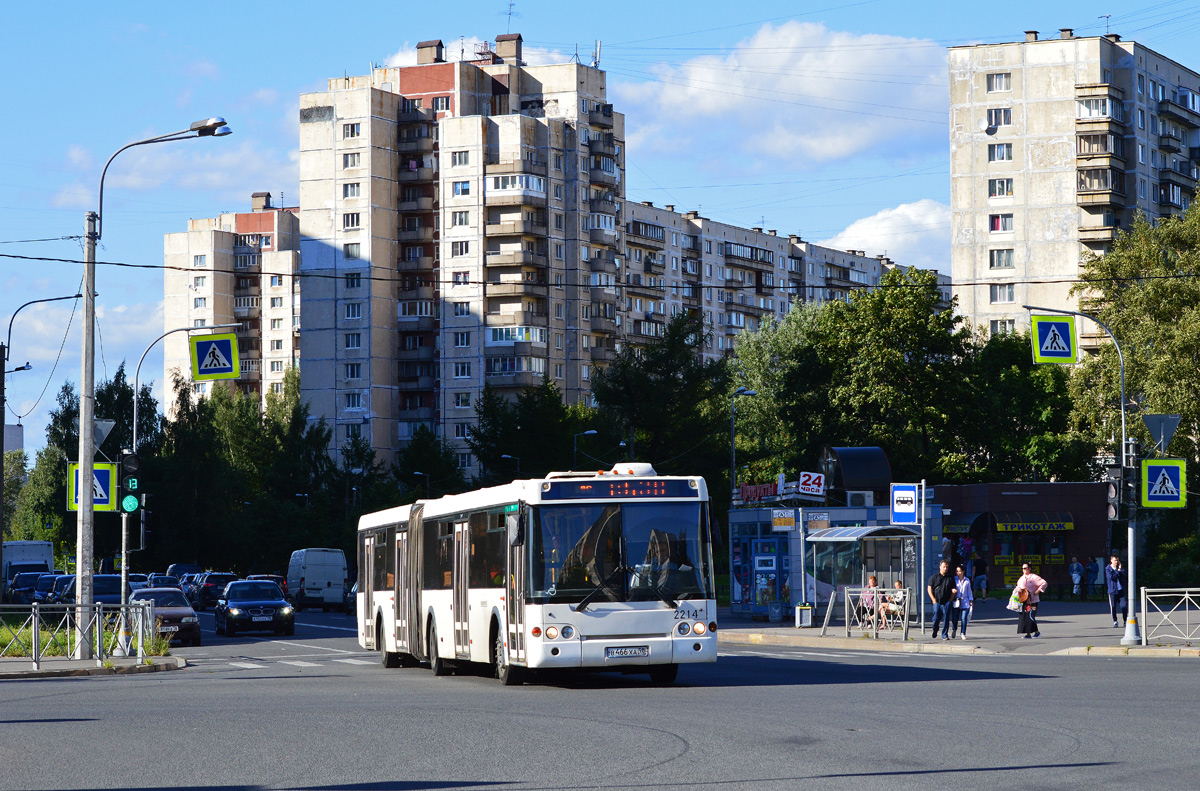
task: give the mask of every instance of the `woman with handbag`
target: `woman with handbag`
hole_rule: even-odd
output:
[[[1040,598],[1039,594],[1047,589],[1047,582],[1039,576],[1033,573],[1029,564],[1022,564],[1022,570],[1023,574],[1018,580],[1014,589],[1014,595],[1021,603],[1018,621],[1018,634],[1022,635],[1024,639],[1037,638],[1041,636],[1036,616]]]

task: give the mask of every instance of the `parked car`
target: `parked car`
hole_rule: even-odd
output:
[[[154,588],[178,588],[182,590],[179,579],[170,575],[158,574],[150,574],[148,580],[147,587]]]
[[[51,603],[51,595],[54,589],[55,584],[62,575],[58,572],[44,575],[39,580],[33,594],[33,601],[39,604],[47,604]]]
[[[246,577],[247,580],[251,580],[268,581],[273,582],[278,585],[281,589],[285,599],[288,599],[288,588],[286,578],[280,575],[272,574],[253,574]]]
[[[208,572],[201,575],[195,580],[190,598],[196,610],[202,611],[211,605],[216,603],[225,587],[229,583],[238,580],[237,575],[225,572]]]
[[[319,607],[325,611],[334,608],[342,609],[348,578],[345,556],[342,549],[316,548],[295,550],[290,558],[287,579],[295,608],[299,610],[309,607]]]
[[[294,610],[284,598],[280,587],[272,582],[243,580],[229,583],[224,591],[224,595],[213,608],[216,632],[231,637],[242,631],[272,631],[278,634],[294,635]]]
[[[94,574],[93,579],[93,602],[109,605],[120,605],[122,600],[121,591],[121,574]],[[76,581],[73,575],[71,581],[60,599],[61,603],[76,604]],[[127,586],[126,590],[127,598],[133,598],[127,595],[131,592]]]
[[[128,573],[127,576],[130,588],[135,591],[148,586],[149,575],[142,573]]]
[[[182,592],[191,600],[195,579],[200,575],[193,573],[186,573],[179,577],[179,586]]]
[[[55,581],[53,589],[47,598],[47,603],[54,604],[64,603],[63,600],[65,593],[71,586],[74,580],[75,575],[71,574],[67,574],[59,577]]]
[[[352,616],[356,615],[356,611],[358,588],[358,583],[356,580],[346,595],[344,605],[344,609],[345,613]]]
[[[166,570],[166,575],[179,578],[186,574],[192,574],[196,575],[203,573],[204,569],[200,565],[193,563],[173,563]]]
[[[8,592],[10,604],[31,604],[34,600],[34,593],[40,579],[44,576],[49,576],[47,572],[38,572],[25,572],[16,574],[11,581]]]
[[[174,587],[167,588],[145,588],[136,592],[133,599],[154,601],[155,609],[154,613],[159,634],[192,646],[200,646],[202,642],[201,632],[195,611],[179,589]]]

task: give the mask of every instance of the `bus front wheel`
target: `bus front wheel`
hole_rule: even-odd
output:
[[[429,632],[429,652],[431,669],[435,676],[445,676],[450,674],[450,668],[446,660],[440,657],[438,650],[438,639],[436,630],[436,626],[431,624]]]
[[[503,636],[497,632],[493,644],[493,664],[495,677],[505,686],[516,686],[523,684],[523,668],[513,666],[507,662],[504,653],[504,643]]]

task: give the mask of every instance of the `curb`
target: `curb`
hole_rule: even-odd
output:
[[[177,657],[163,657],[164,661],[146,665],[137,665],[64,669],[32,670],[0,673],[0,681],[12,679],[51,678],[123,675],[170,671],[187,668],[187,661],[183,656]]]
[[[1200,648],[1175,648],[1160,646],[1137,647],[1117,646],[1088,646],[1068,648],[1052,652],[1047,655],[1074,656],[1122,656],[1152,658],[1200,657]]]
[[[991,655],[999,653],[976,645],[946,643],[878,641],[867,638],[812,637],[737,630],[733,631],[718,632],[718,644],[741,645],[774,645],[817,648],[834,648],[896,653],[953,654],[962,655]]]

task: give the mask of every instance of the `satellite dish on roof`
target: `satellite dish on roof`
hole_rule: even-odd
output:
[[[977,124],[978,132],[987,132],[990,126],[986,118],[980,118]]]

